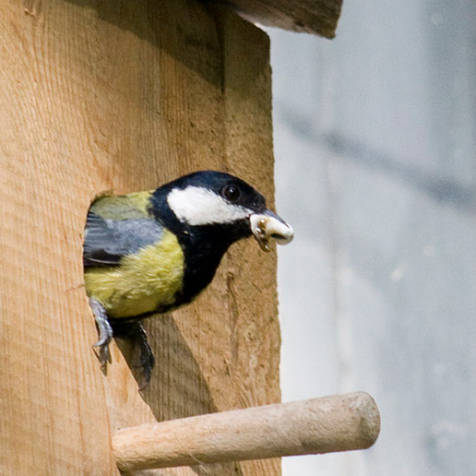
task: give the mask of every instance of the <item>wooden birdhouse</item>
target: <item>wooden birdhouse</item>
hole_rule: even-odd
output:
[[[98,337],[83,285],[82,246],[86,212],[96,196],[105,192],[122,193],[151,189],[183,174],[204,168],[228,171],[256,186],[271,201],[274,194],[269,41],[265,33],[241,16],[275,26],[333,36],[340,9],[340,0],[276,2],[246,0],[227,3],[192,0],[23,0],[0,0],[0,209],[0,475],[110,475],[135,468],[159,466],[156,450],[134,459],[126,451],[155,442],[158,423],[194,416],[280,403],[279,368],[280,335],[277,314],[276,257],[245,241],[234,245],[226,255],[212,284],[193,304],[145,323],[157,360],[150,385],[140,393],[134,372],[134,350],[119,338],[111,344],[112,361],[103,374],[91,347]],[[315,402],[309,407],[277,407],[253,414],[223,414],[224,420],[191,421],[192,426],[165,427],[177,444],[188,434],[189,456],[170,463],[174,445],[167,447],[160,466],[188,465],[147,474],[193,475],[200,474],[279,475],[280,459],[256,459],[299,452],[286,438],[301,438],[304,433],[279,434],[272,422],[293,422],[293,415],[305,415],[295,424],[318,434],[320,418],[325,418],[329,427],[343,430],[337,447],[331,431],[315,444],[300,442],[303,452],[340,450],[371,445],[378,432],[378,414],[369,396],[359,395]],[[252,422],[261,420],[260,437],[255,442],[233,440],[233,429],[246,434]],[[223,436],[220,448],[210,443],[216,433]],[[271,452],[264,438],[274,432]],[[142,424],[150,424],[137,433],[126,432]],[[210,446],[215,459],[204,454]],[[228,450],[233,441],[239,448]]]

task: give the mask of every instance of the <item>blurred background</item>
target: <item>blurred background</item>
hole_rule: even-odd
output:
[[[294,243],[279,250],[280,317],[282,326],[282,388],[284,401],[358,390],[368,391],[375,397],[382,414],[382,432],[375,446],[368,451],[283,459],[284,476],[456,476],[476,475],[476,2],[472,0],[435,0],[369,1],[345,0],[335,41],[270,29],[273,71],[277,209],[297,229]]]

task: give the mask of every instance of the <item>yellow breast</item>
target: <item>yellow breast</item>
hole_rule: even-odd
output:
[[[137,253],[123,258],[119,266],[87,269],[85,273],[85,283],[87,294],[99,300],[104,306],[109,316],[115,318],[130,317],[153,311],[160,307],[173,305],[175,301],[175,295],[182,289],[184,269],[184,255],[175,235],[166,229],[161,240],[157,243],[144,248]]]

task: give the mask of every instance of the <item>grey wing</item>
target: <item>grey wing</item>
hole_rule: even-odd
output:
[[[87,217],[83,255],[83,262],[85,267],[111,266],[119,265],[121,259],[125,256],[135,253],[141,249],[160,240],[164,230],[161,224],[151,218],[134,218],[122,220],[105,219],[90,211]]]

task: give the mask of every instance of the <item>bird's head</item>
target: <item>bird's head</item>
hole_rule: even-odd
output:
[[[215,171],[200,171],[182,177],[159,188],[156,192],[156,197],[172,212],[174,221],[183,226],[183,230],[191,229],[196,230],[213,230],[226,237],[229,245],[236,240],[253,235],[263,250],[269,251],[269,241],[273,239],[280,244],[289,243],[293,237],[293,229],[283,219],[267,208],[264,197],[252,187],[242,180],[229,174]]]

